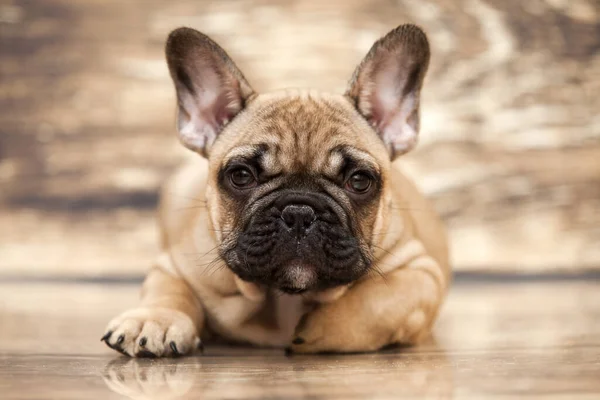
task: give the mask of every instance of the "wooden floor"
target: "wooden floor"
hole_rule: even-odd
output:
[[[138,288],[135,284],[59,283],[9,282],[0,283],[0,399],[170,398],[223,399],[302,398],[316,399],[459,398],[487,399],[492,398],[600,398],[600,282],[596,280],[579,281],[481,282],[477,281],[457,282],[435,329],[435,340],[416,348],[387,350],[376,354],[341,356],[286,356],[279,350],[207,347],[205,355],[172,360],[131,360],[108,350],[99,340],[104,325],[111,316],[136,302]]]

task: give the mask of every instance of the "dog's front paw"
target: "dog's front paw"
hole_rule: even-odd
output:
[[[409,307],[395,306],[392,312],[378,313],[377,304],[369,304],[363,301],[361,296],[347,296],[331,303],[323,304],[303,316],[296,329],[289,351],[293,353],[309,353],[332,352],[344,353],[367,352],[375,351],[391,344],[412,344],[417,342],[429,332],[431,313],[427,314],[425,308],[413,304]]]
[[[362,320],[351,315],[337,314],[335,304],[322,305],[304,316],[297,327],[291,346],[286,350],[291,353],[318,353],[325,352],[346,353],[372,351],[377,350],[382,344],[379,335],[373,331],[375,327],[369,325],[369,320]]]
[[[174,357],[191,353],[201,345],[197,330],[191,318],[178,310],[163,308],[144,307],[130,310],[113,319],[108,325],[105,333],[101,340],[105,342],[109,347],[124,354],[134,357]]]

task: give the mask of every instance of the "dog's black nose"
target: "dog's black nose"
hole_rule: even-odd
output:
[[[281,218],[285,223],[288,228],[295,230],[297,234],[304,234],[316,219],[315,212],[313,208],[307,205],[299,204],[286,205],[281,214]]]

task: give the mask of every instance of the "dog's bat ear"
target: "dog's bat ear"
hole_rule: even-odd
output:
[[[390,151],[392,159],[412,149],[418,140],[419,122],[419,100],[420,92],[428,67],[430,56],[429,44],[425,34],[418,26],[406,24],[398,27],[376,42],[356,70],[352,78],[346,95],[353,101],[357,109],[372,125]]]
[[[207,156],[217,136],[224,126],[242,110],[246,101],[254,92],[240,71],[222,48],[207,36],[191,28],[179,28],[171,32],[167,40],[165,52],[170,73],[176,89],[178,105],[178,127],[180,140],[187,147],[203,155]]]

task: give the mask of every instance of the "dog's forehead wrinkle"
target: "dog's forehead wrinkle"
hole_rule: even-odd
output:
[[[223,158],[223,165],[225,165],[232,160],[239,159],[248,159],[253,158],[260,157],[262,152],[266,151],[261,144],[251,144],[247,145],[235,147]]]
[[[374,171],[380,173],[381,168],[376,158],[369,153],[365,151],[352,146],[345,146],[339,151],[343,156],[343,161],[349,161],[361,168],[366,168]]]
[[[325,176],[333,177],[337,175],[343,167],[344,161],[344,156],[339,152],[334,149],[329,152],[328,160],[327,158],[328,162],[323,172]]]
[[[247,144],[253,142],[253,146],[264,145],[265,150],[258,161],[265,176],[272,176],[308,172],[333,179],[339,175],[345,159],[349,154],[358,164],[376,165],[377,161],[366,153],[352,150],[338,155],[333,149],[352,146],[363,149],[368,148],[374,140],[379,140],[364,121],[347,98],[341,95],[335,95],[307,90],[289,90],[259,95],[249,105],[242,123],[237,123],[228,140],[233,146],[231,152],[248,155],[255,151]],[[243,149],[236,149],[236,143],[243,144]],[[226,158],[232,158],[229,153]]]
[[[331,154],[331,149],[343,144],[351,142],[356,139],[356,134],[353,130],[353,115],[344,104],[348,100],[327,96],[321,96],[317,94],[300,92],[293,95],[278,97],[264,103],[256,112],[255,123],[265,136],[276,137],[275,145],[271,142],[268,153],[264,159],[265,169],[269,170],[274,173],[284,172],[289,173],[299,172],[308,169],[316,173],[324,173],[332,175],[340,164],[339,156]]]

